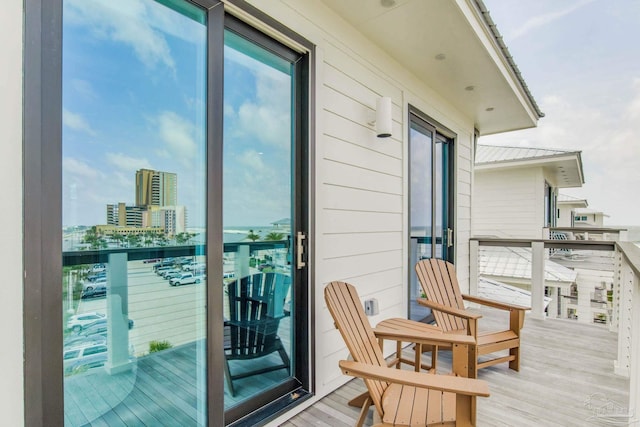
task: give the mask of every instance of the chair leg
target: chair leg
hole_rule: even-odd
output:
[[[516,371],[519,371],[520,365],[520,352],[519,347],[517,347],[509,350],[510,355],[515,357],[513,361],[509,361],[509,368]]]
[[[224,372],[224,374],[226,379],[228,388],[230,393],[232,397],[235,397],[235,391],[232,380],[228,361],[227,361],[225,357]]]
[[[291,367],[290,364],[290,360],[286,351],[282,345],[281,343],[278,349],[278,352],[284,365],[286,365],[287,372],[290,374]]]

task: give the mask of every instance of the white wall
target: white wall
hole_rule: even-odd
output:
[[[0,127],[2,131],[2,140],[0,144],[0,182],[3,182],[3,208],[0,212],[0,255],[3,277],[0,293],[0,342],[2,346],[0,353],[0,424],[7,426],[23,426],[23,386],[22,291],[22,106],[22,14],[23,0],[3,0],[0,16],[0,44],[3,48],[0,63]]]
[[[485,171],[476,170],[474,178],[473,232],[475,236],[495,236],[501,238],[541,238],[544,219],[544,177],[541,168],[519,168]]]
[[[316,140],[315,163],[316,170],[315,201],[315,255],[316,363],[317,393],[319,397],[345,381],[338,368],[338,360],[347,357],[346,348],[326,308],[323,295],[324,286],[331,280],[343,280],[354,284],[362,298],[378,298],[380,315],[370,318],[372,325],[385,318],[406,316],[408,264],[407,203],[408,103],[457,133],[456,148],[458,169],[456,222],[457,264],[462,287],[468,288],[469,265],[468,240],[470,234],[473,122],[452,107],[434,91],[369,42],[365,38],[319,2],[300,0],[269,2],[255,0],[255,5],[316,45]],[[393,101],[393,138],[378,139],[368,124],[378,96],[390,96]]]

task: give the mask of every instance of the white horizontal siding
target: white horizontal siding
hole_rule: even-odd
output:
[[[534,168],[516,169],[494,171],[477,171],[474,178],[473,233],[478,236],[489,235],[507,238],[541,238],[544,215],[543,198],[544,194],[544,181],[540,179],[540,171]]]
[[[457,210],[455,223],[458,255],[456,261],[461,281],[468,281],[468,240],[470,232],[471,205],[473,120],[463,115],[407,70],[366,40],[363,36],[320,2],[301,0],[262,1],[254,0],[253,4],[316,45],[315,165],[315,186],[312,190],[315,197],[315,241],[311,242],[315,250],[314,265],[315,300],[316,396],[322,396],[345,380],[336,363],[348,355],[324,303],[323,288],[331,280],[345,280],[355,285],[362,299],[378,298],[380,315],[370,318],[372,325],[386,317],[406,317],[408,264],[407,209],[407,164],[408,104],[412,105],[456,133],[456,162],[459,173],[455,180]],[[378,139],[370,122],[373,118],[376,99],[381,96],[390,96],[393,103],[393,138]]]

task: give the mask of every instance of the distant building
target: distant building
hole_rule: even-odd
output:
[[[557,227],[574,227],[574,213],[576,209],[583,209],[588,207],[588,203],[586,199],[583,199],[563,194],[558,195],[558,214]]]
[[[177,206],[177,174],[168,172],[164,172],[147,169],[141,169],[136,171],[135,184],[135,206]]]
[[[604,223],[604,217],[609,217],[604,212],[597,210],[586,208],[576,208],[573,212],[573,227],[603,227]]]
[[[136,206],[128,206],[124,203],[121,202],[117,204],[107,204],[107,225],[114,225],[124,227],[141,227],[145,226],[145,216],[146,211],[144,207]]]
[[[475,160],[473,197],[472,227],[476,236],[493,236],[501,238],[546,238],[545,228],[557,226],[559,188],[581,187],[584,181],[582,164],[580,151],[571,151],[518,147],[478,145]]]
[[[165,206],[161,207],[149,207],[150,226],[155,227],[162,227],[167,235],[173,236],[186,231],[186,210],[185,206]]]
[[[127,226],[105,225],[96,225],[96,232],[102,235],[108,236],[116,234],[125,235],[143,235],[148,232],[160,233],[163,234],[165,230],[160,227],[133,227]]]

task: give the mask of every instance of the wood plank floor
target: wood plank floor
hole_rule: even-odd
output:
[[[522,355],[520,372],[510,371],[505,363],[480,370],[479,378],[489,382],[491,397],[478,399],[477,426],[597,426],[611,425],[595,415],[609,413],[618,405],[627,408],[629,380],[613,374],[613,364],[617,350],[617,336],[601,326],[585,325],[566,320],[541,320],[526,319],[522,335]],[[303,412],[284,423],[282,427],[323,426],[353,426],[359,414],[359,409],[347,406],[347,401],[366,390],[361,380],[356,379],[330,394]],[[483,310],[484,323],[491,327],[501,321],[492,310]],[[441,352],[440,361],[443,365],[450,361],[446,352]],[[365,425],[372,425],[372,408]],[[412,354],[405,350],[408,357]]]
[[[616,357],[617,336],[601,326],[585,325],[565,320],[540,320],[527,319],[523,330],[521,372],[510,371],[505,363],[481,370],[478,377],[489,382],[491,397],[478,400],[478,426],[588,426],[607,425],[596,417],[596,408],[622,406],[628,405],[628,380],[613,374],[613,362]],[[136,369],[127,374],[100,377],[107,374],[82,375],[66,379],[73,385],[65,389],[65,424],[71,426],[176,426],[203,425],[204,401],[204,383],[196,378],[199,370],[196,345],[185,345],[138,359]],[[354,425],[360,409],[348,407],[346,402],[366,389],[360,380],[353,380],[322,399],[306,410],[284,423],[283,427],[322,426],[338,427]],[[276,383],[286,376],[285,370],[239,380],[237,401],[267,386]],[[484,311],[483,325],[490,328],[500,320],[506,326],[506,318],[496,318],[494,311]],[[440,352],[440,365],[445,369],[450,360],[446,352]],[[225,393],[225,404],[233,404],[233,398]],[[370,409],[366,425],[372,425],[372,413]],[[408,349],[405,356],[413,357]],[[280,362],[265,360],[264,363]]]

